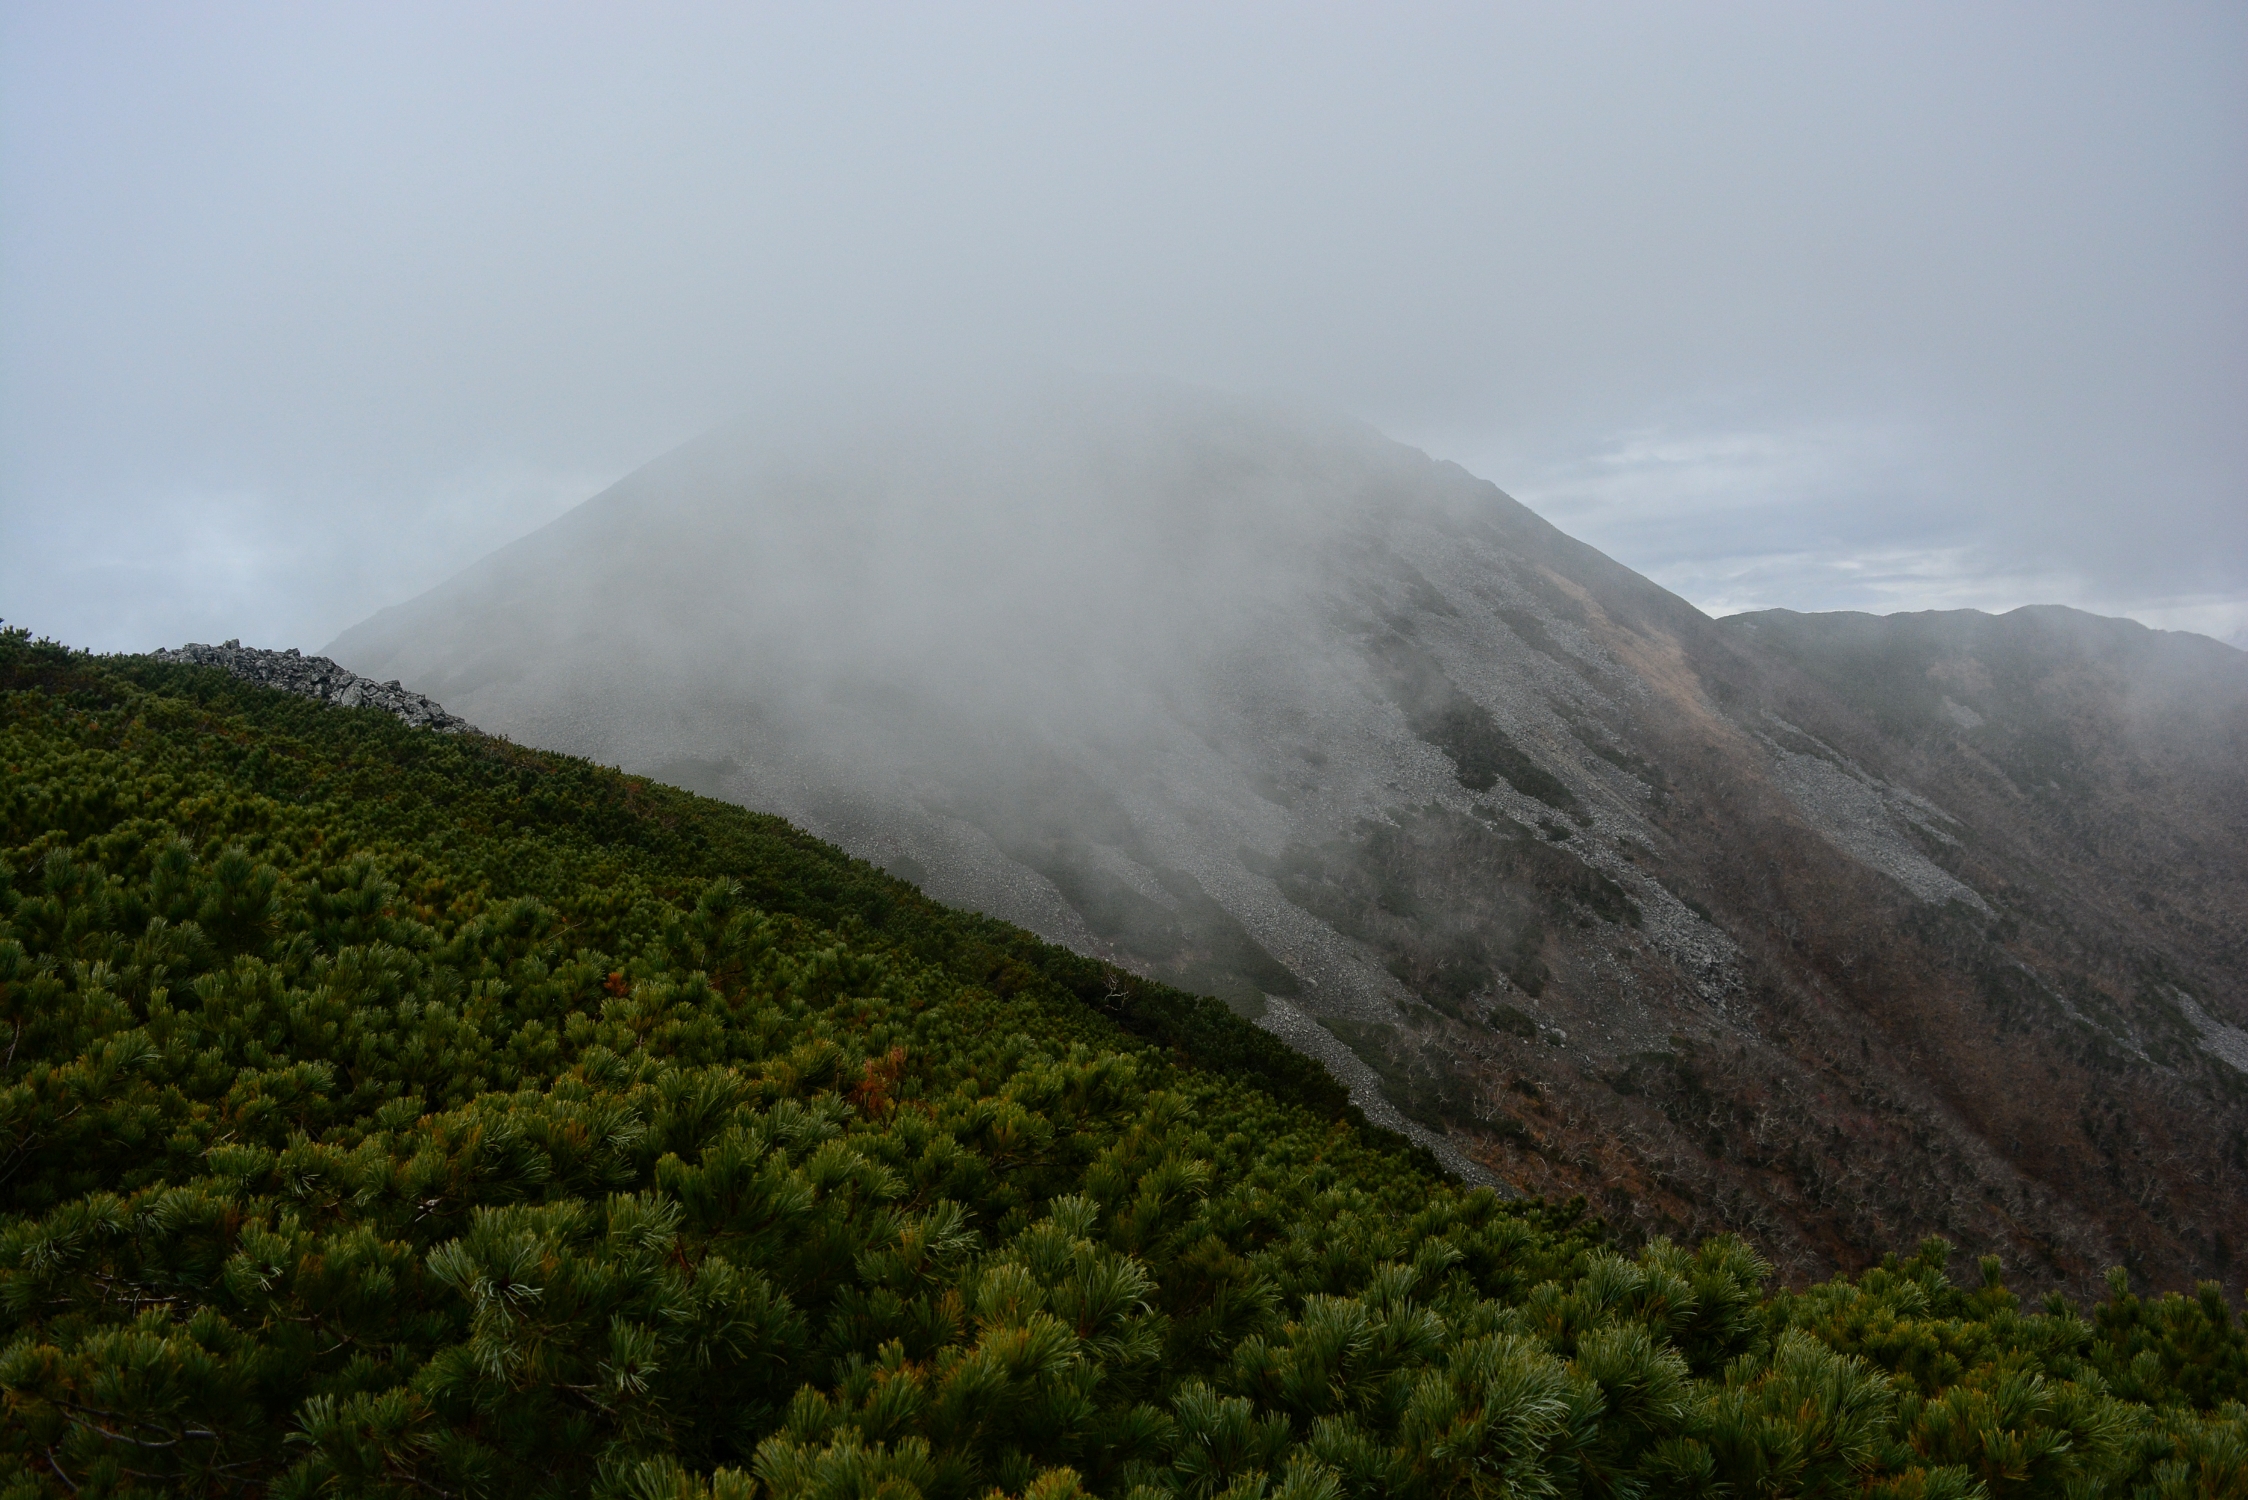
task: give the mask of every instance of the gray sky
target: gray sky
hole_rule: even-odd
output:
[[[1341,408],[1495,481],[1563,526],[1713,611],[2070,603],[2248,643],[2248,6],[2212,5],[1282,6],[105,5],[0,3],[0,615],[82,645],[122,649],[221,637],[314,647],[769,393],[858,368],[1036,363],[1160,373]]]

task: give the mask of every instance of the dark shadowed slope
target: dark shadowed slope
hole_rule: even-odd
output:
[[[1354,425],[1162,384],[1072,379],[1003,391],[865,404],[838,418],[750,423],[694,443],[431,593],[346,632],[329,653],[370,677],[396,677],[485,727],[781,813],[951,900],[1003,916],[1116,965],[1211,993],[1331,1066],[1372,1116],[1516,1187],[1598,1194],[1626,1227],[1745,1230],[1786,1268],[1807,1274],[1932,1229],[2072,1285],[2119,1259],[2166,1285],[2226,1271],[2248,1225],[2248,1113],[2241,1069],[2242,657],[2210,643],[2040,612],[1951,625],[1970,645],[1927,644],[1909,623],[1710,619],[1468,475]]]

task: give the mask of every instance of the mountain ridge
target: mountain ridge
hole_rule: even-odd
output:
[[[809,436],[755,423],[692,444],[456,579],[337,638],[330,655],[408,682],[499,731],[779,813],[953,902],[992,912],[1113,965],[1214,994],[1333,1068],[1371,1118],[1419,1138],[1458,1171],[1603,1202],[1629,1233],[1743,1229],[1786,1269],[1829,1270],[1905,1233],[1942,1230],[2075,1287],[2115,1260],[2167,1277],[2224,1272],[2248,1228],[2248,1123],[2228,1038],[2242,1022],[2248,796],[2248,693],[2219,654],[2037,613],[1867,627],[1707,616],[1469,475],[1363,428],[1169,385],[1086,380],[843,416]],[[2168,713],[2192,730],[2173,744],[2135,720]]]

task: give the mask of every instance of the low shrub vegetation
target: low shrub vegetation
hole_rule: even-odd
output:
[[[0,642],[0,1491],[8,1495],[987,1497],[1889,1496],[2248,1495],[2248,1343],[2219,1291],[2024,1308],[1989,1261],[1978,1284],[1954,1285],[1939,1241],[1852,1278],[1784,1293],[1738,1239],[1617,1251],[1579,1205],[1510,1201],[1448,1181],[1426,1154],[1366,1126],[1325,1074],[1213,1002],[1126,978],[990,920],[953,911],[777,821],[567,758],[286,697],[201,668],[86,656],[11,631]]]

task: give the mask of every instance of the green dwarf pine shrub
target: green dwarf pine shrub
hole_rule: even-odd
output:
[[[2248,1341],[2219,1292],[2023,1311],[1996,1273],[1955,1287],[1941,1241],[1826,1286],[1768,1295],[1766,1267],[1737,1239],[1618,1253],[1578,1205],[1507,1201],[1448,1182],[1426,1154],[1364,1126],[1332,1079],[1213,1002],[1129,979],[990,920],[951,911],[774,819],[482,736],[441,736],[146,659],[89,657],[9,631],[0,652],[0,1493],[30,1495],[512,1496],[1204,1500],[1547,1496],[2210,1497],[2248,1495]]]

